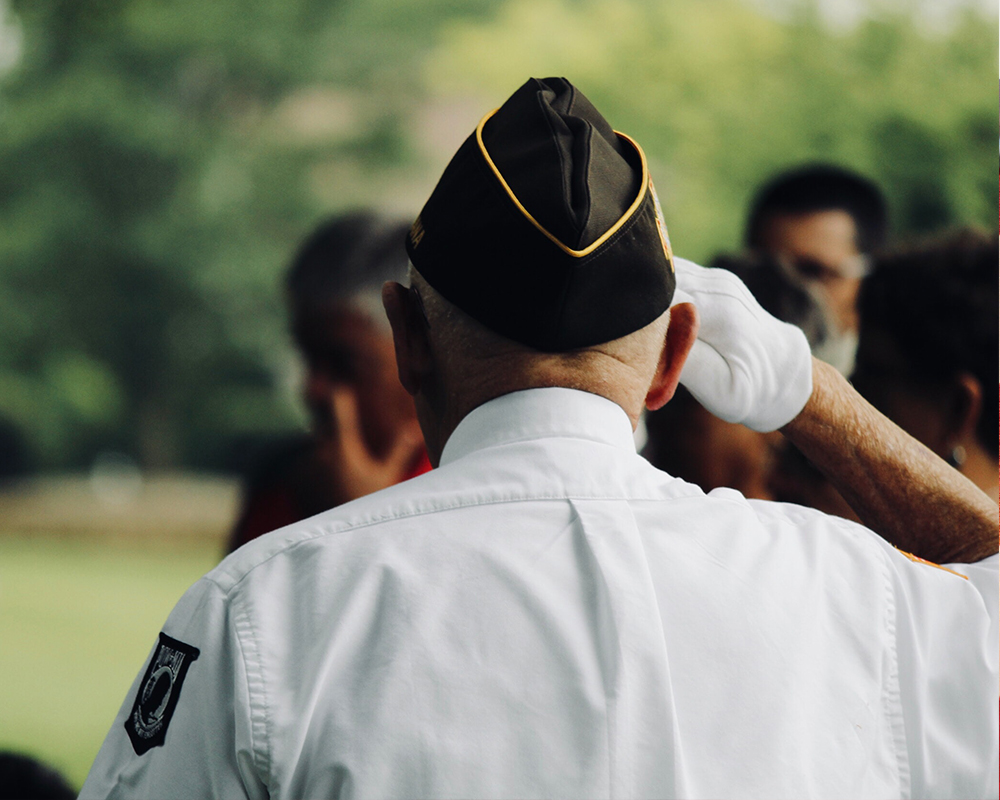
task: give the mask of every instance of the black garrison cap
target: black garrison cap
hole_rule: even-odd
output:
[[[406,238],[407,253],[419,273],[446,299],[495,332],[540,351],[562,352],[610,341],[647,326],[668,308],[676,285],[669,241],[641,147],[630,138],[614,131],[583,94],[564,78],[529,79],[500,109],[486,116],[455,154]]]

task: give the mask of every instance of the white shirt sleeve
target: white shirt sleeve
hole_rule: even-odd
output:
[[[1000,554],[995,554],[985,559],[971,564],[949,564],[945,567],[968,577],[971,584],[979,593],[992,621],[992,649],[999,657],[998,648],[998,616],[1000,616],[1000,573]]]
[[[998,798],[998,790],[998,649],[998,562],[997,555],[975,564],[947,565],[947,570],[912,560],[898,551],[888,552],[895,607],[897,660],[904,736],[910,774],[910,796],[916,798]],[[960,572],[966,579],[949,571]]]
[[[245,664],[225,593],[210,579],[204,577],[187,591],[167,619],[160,638],[129,691],[80,792],[80,798],[194,798],[268,798],[268,792],[260,777],[260,753],[255,756]],[[141,736],[136,734],[136,711],[140,713]]]

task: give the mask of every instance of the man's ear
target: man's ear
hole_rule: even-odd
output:
[[[664,344],[655,376],[646,397],[646,408],[652,411],[659,409],[672,398],[678,385],[683,366],[697,338],[699,324],[697,312],[694,305],[690,303],[679,303],[670,309],[670,316]]]
[[[407,288],[396,282],[388,281],[382,286],[382,303],[391,326],[399,379],[406,392],[415,397],[420,391],[432,368],[432,357],[427,322],[419,299],[414,290]]]

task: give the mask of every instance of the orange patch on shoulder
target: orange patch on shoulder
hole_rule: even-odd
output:
[[[939,569],[957,576],[968,581],[968,577],[960,573],[938,564],[919,557],[911,553],[896,548],[900,553],[913,562],[920,563]]]

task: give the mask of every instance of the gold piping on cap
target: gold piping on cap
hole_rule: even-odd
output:
[[[522,204],[516,196],[489,155],[482,138],[482,132],[486,122],[500,109],[498,108],[485,115],[477,125],[476,136],[479,147],[487,163],[512,201],[524,216],[544,235],[566,253],[573,257],[583,257],[590,254],[611,237],[635,212],[645,197],[649,180],[646,158],[642,149],[631,137],[618,131],[613,131],[618,137],[628,142],[639,153],[642,169],[642,177],[639,194],[622,217],[594,242],[582,250],[571,249],[543,227]]]

